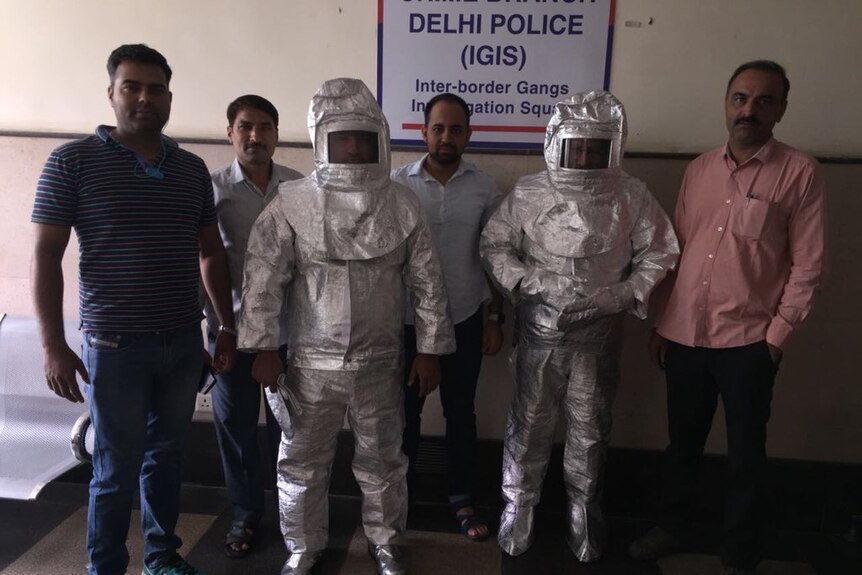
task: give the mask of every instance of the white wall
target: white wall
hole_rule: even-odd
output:
[[[219,137],[224,133],[224,108],[237,95],[252,92],[265,95],[275,103],[283,116],[281,138],[287,141],[307,141],[305,114],[310,96],[324,79],[344,75],[362,78],[373,90],[376,84],[377,1],[369,0],[150,0],[143,2],[128,0],[0,0],[0,131],[22,131],[90,133],[94,125],[114,121],[106,100],[107,75],[103,66],[111,50],[122,43],[145,42],[163,52],[174,70],[174,109],[167,133],[174,136]],[[631,128],[629,151],[700,152],[724,137],[720,103],[728,75],[741,62],[757,58],[773,58],[786,65],[792,84],[789,109],[782,132],[786,141],[819,155],[862,156],[862,107],[856,103],[862,84],[856,59],[862,51],[862,2],[843,0],[617,0],[610,87],[628,107]]]
[[[28,2],[0,0],[0,70],[5,78],[0,85],[0,130],[89,133],[96,124],[114,122],[106,93],[108,81],[105,65],[109,53],[120,44],[144,42],[163,53],[174,71],[171,87],[174,97],[171,121],[165,132],[173,136],[222,137],[225,131],[225,108],[232,99],[244,93],[259,93],[273,100],[283,117],[281,139],[307,141],[305,114],[310,97],[324,79],[341,76],[359,77],[374,87],[376,43],[376,2],[369,0],[149,0],[32,0]]]
[[[226,103],[240,93],[257,92],[273,99],[282,114],[281,140],[308,141],[304,125],[307,102],[322,79],[342,75],[356,76],[375,86],[376,4],[373,0],[244,0],[151,0],[143,4],[128,1],[0,0],[0,132],[90,133],[96,124],[114,121],[106,96],[107,77],[104,66],[108,53],[120,43],[144,41],[165,52],[174,70],[174,107],[169,135],[224,138]],[[627,105],[632,131],[628,150],[655,152],[701,151],[725,141],[721,101],[728,74],[739,62],[756,57],[776,58],[787,66],[792,84],[789,110],[776,132],[781,139],[817,154],[862,157],[861,108],[850,104],[862,91],[862,74],[856,73],[855,60],[861,52],[862,3],[833,0],[725,0],[718,2],[679,0],[618,0],[611,86]],[[770,432],[771,455],[816,460],[862,462],[862,391],[854,359],[860,349],[859,260],[862,244],[857,224],[862,211],[862,165],[826,165],[831,279],[805,327],[791,340],[776,388]],[[64,140],[9,135],[0,137],[0,214],[0,312],[32,314],[28,273],[33,240],[29,218],[36,181],[45,157]],[[622,384],[615,407],[614,446],[661,449],[666,439],[662,374],[646,363],[644,349],[648,323],[631,321],[628,325]],[[500,438],[512,387],[503,356],[485,362],[477,402],[481,436]],[[627,160],[625,168],[645,180],[666,208],[672,207],[685,161],[679,160]],[[507,191],[519,175],[543,169],[540,155],[471,155]],[[64,262],[66,316],[77,313],[77,250],[73,239]],[[226,144],[186,145],[214,168],[230,160],[233,151]],[[309,149],[281,147],[275,158],[308,174],[312,166]],[[443,429],[438,401],[427,403],[424,431],[438,435]],[[707,450],[724,451],[720,415]],[[415,158],[416,153],[395,153],[393,166]]]
[[[725,138],[722,103],[728,77],[737,64],[754,59],[774,59],[786,67],[791,84],[790,105],[779,129],[784,141],[818,155],[862,157],[862,109],[857,102],[862,88],[862,74],[858,74],[858,59],[862,51],[862,1],[839,0],[618,0],[614,49],[611,72],[611,88],[626,106],[630,117],[630,150],[657,152],[700,152]],[[628,21],[643,23],[639,29],[625,26]]]

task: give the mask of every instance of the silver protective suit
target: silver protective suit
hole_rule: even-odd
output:
[[[325,82],[314,96],[309,109],[309,130],[314,147],[315,171],[307,178],[281,184],[278,197],[262,213],[251,232],[245,266],[239,348],[252,351],[277,349],[279,312],[285,297],[289,329],[287,370],[275,393],[266,394],[283,431],[278,468],[279,499],[282,529],[290,556],[283,573],[302,573],[325,546],[327,538],[329,476],[338,435],[346,415],[356,441],[353,470],[363,493],[363,525],[371,545],[394,545],[406,526],[406,459],[399,448],[404,424],[401,400],[403,311],[408,291],[416,313],[417,346],[420,353],[435,354],[451,353],[455,346],[441,270],[417,200],[407,189],[390,180],[388,124],[371,93],[359,79],[336,79]],[[379,158],[377,164],[331,164],[328,160],[328,133],[345,130],[373,131],[378,134]]]
[[[504,436],[503,495],[506,503],[497,538],[504,551],[512,556],[525,552],[532,542],[534,506],[538,503],[559,412],[565,417],[564,477],[568,499],[568,544],[581,562],[595,560],[602,552],[607,531],[601,505],[602,478],[611,424],[611,405],[618,382],[623,318],[626,312],[644,319],[651,291],[675,264],[679,249],[670,221],[643,183],[620,170],[626,127],[623,105],[607,91],[578,94],[558,104],[546,131],[545,152],[547,171],[521,178],[483,230],[481,242],[483,265],[516,307],[515,346],[512,356],[514,396]],[[612,139],[608,169],[566,169],[559,166],[564,138]]]

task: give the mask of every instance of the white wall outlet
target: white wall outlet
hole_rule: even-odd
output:
[[[196,405],[195,411],[199,412],[212,412],[212,399],[210,395],[197,394]]]

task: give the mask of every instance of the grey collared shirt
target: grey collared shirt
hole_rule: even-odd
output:
[[[452,323],[459,323],[469,318],[490,295],[479,257],[479,241],[481,230],[497,206],[502,196],[492,178],[473,164],[462,159],[458,168],[445,185],[441,184],[423,168],[427,154],[417,161],[400,167],[392,172],[392,179],[409,187],[419,199],[440,260],[449,299]],[[412,309],[407,305],[406,323],[413,324]]]
[[[282,182],[303,178],[302,174],[288,167],[273,163],[272,174],[265,190],[261,190],[245,176],[238,162],[235,158],[232,163],[211,173],[216,211],[220,233],[226,250],[231,283],[233,310],[237,323],[240,313],[244,262],[248,240],[253,224],[263,210],[278,194],[278,187]],[[214,333],[218,326],[216,316],[207,304],[208,327]],[[282,322],[281,344],[285,341],[285,327]]]

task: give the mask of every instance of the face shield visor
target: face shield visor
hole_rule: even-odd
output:
[[[626,134],[626,120],[623,105],[610,92],[586,92],[577,94],[556,104],[554,112],[546,130],[545,157],[549,176],[556,187],[568,187],[584,185],[586,180],[593,181],[602,175],[602,170],[615,170],[620,168]]]
[[[322,187],[330,190],[369,191],[389,185],[390,163],[389,131],[387,122],[379,106],[371,93],[362,81],[349,78],[337,78],[323,83],[314,96],[309,107],[308,120],[309,133],[313,145],[315,166],[314,179]]]
[[[329,132],[327,136],[328,164],[334,164],[357,165],[378,164],[380,153],[378,132],[365,129],[345,129]]]
[[[559,161],[558,166],[563,169],[592,170],[608,169],[611,165],[611,155],[613,140],[600,138],[566,137],[561,140]]]

